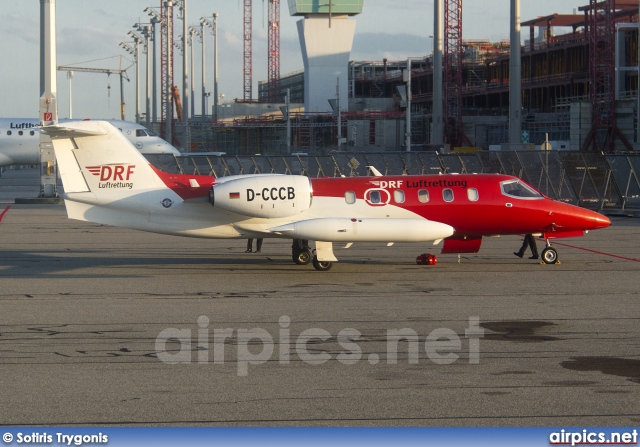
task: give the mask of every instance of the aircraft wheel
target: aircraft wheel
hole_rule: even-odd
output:
[[[321,271],[327,271],[331,269],[333,263],[330,261],[318,261],[317,257],[313,257],[313,265],[316,270]]]
[[[305,265],[309,264],[312,260],[313,257],[311,251],[308,249],[304,249],[300,250],[297,250],[292,253],[293,262],[296,264],[301,265]]]
[[[558,259],[558,255],[557,251],[553,248],[551,247],[547,247],[541,252],[543,261],[547,264],[554,264],[556,263]]]

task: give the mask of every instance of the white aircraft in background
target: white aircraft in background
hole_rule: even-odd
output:
[[[37,119],[6,118],[0,118],[0,167],[14,165],[31,165],[38,164],[40,160],[40,134],[35,127],[40,124]],[[106,120],[120,130],[123,134],[143,155],[152,154],[164,154],[181,155],[178,150],[157,135],[141,125],[132,122],[116,120]],[[60,123],[70,122],[79,120],[61,119]]]

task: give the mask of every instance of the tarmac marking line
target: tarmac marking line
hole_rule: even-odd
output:
[[[7,206],[0,214],[0,221],[1,223],[6,213],[8,212],[11,207],[9,206]]]
[[[625,260],[635,262],[640,262],[640,259],[626,257],[599,251],[591,249],[575,246],[569,244],[556,242],[554,241],[553,245],[558,245],[562,246],[581,250],[591,252],[593,253]]]

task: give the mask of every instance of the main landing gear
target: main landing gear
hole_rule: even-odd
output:
[[[308,244],[307,240],[294,239],[292,246],[292,258],[294,263],[300,265],[306,265],[310,263],[314,257],[311,249]]]
[[[292,245],[292,259],[295,264],[300,265],[307,265],[311,262],[317,271],[329,271],[334,263],[330,261],[319,261],[313,250],[309,246],[307,240],[294,239]]]

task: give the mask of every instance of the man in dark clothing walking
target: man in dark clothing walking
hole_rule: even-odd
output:
[[[522,247],[520,249],[518,252],[514,252],[514,256],[515,255],[521,258],[523,257],[528,247],[531,249],[532,255],[529,259],[538,259],[539,257],[536,243],[533,235],[529,233],[525,235]]]

